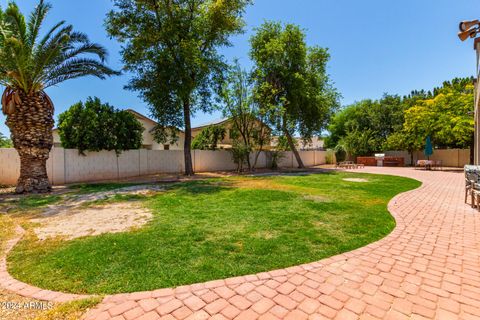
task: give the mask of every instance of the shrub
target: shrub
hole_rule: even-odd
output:
[[[335,157],[337,162],[341,162],[345,161],[347,156],[347,152],[344,147],[344,146],[340,144],[336,146],[334,150],[335,152]]]
[[[243,171],[243,166],[248,163],[247,162],[250,155],[251,150],[249,147],[242,143],[236,142],[234,142],[231,149],[229,151],[231,152],[234,163],[237,164],[237,172],[239,172]]]
[[[276,150],[275,151],[271,151],[271,169],[275,170],[278,169],[278,165],[279,161],[285,157],[284,151]]]
[[[137,149],[141,148],[143,139],[142,134],[144,129],[141,123],[129,112],[116,109],[108,104],[102,104],[99,98],[93,98],[89,97],[85,103],[79,102],[60,115],[58,128],[63,148],[78,149],[81,154],[87,151],[115,150],[117,154],[124,150]]]
[[[328,149],[326,155],[326,164],[335,164],[336,160],[335,158],[335,154],[334,150],[330,149]]]
[[[222,141],[225,137],[226,133],[226,129],[222,126],[215,125],[211,125],[202,130],[199,135],[194,138],[192,142],[192,149],[203,150],[217,150],[218,146],[218,143]]]

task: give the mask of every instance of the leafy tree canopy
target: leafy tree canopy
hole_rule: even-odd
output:
[[[211,125],[202,130],[192,141],[192,148],[200,150],[217,150],[218,146],[218,143],[222,141],[225,137],[226,133],[226,129],[222,126],[215,125]]]
[[[473,115],[474,109],[474,87],[472,78],[457,78],[450,81],[444,82],[442,86],[429,91],[414,91],[409,95],[402,98],[398,96],[386,95],[380,100],[365,100],[346,107],[337,113],[333,118],[329,126],[330,135],[326,141],[326,147],[333,148],[339,146],[352,157],[360,155],[370,155],[376,151],[389,150],[406,150],[410,152],[423,149],[427,136],[431,136],[435,147],[458,148],[467,148],[473,143],[474,121]]]
[[[193,174],[193,170],[190,151],[191,137],[190,116],[197,111],[208,112],[212,110],[212,95],[222,81],[226,64],[223,57],[218,52],[218,48],[231,45],[228,37],[243,32],[244,22],[242,18],[245,8],[252,1],[246,0],[113,0],[117,9],[109,13],[106,24],[108,33],[123,44],[122,55],[126,69],[134,75],[126,88],[139,92],[140,96],[149,104],[152,114],[159,123],[156,136],[166,138],[168,134],[160,132],[167,128],[185,128],[185,166],[186,174]]]
[[[348,106],[340,111],[333,117],[329,127],[330,135],[326,140],[326,146],[330,148],[334,148],[340,143],[342,143],[347,152],[352,156],[361,155],[368,155],[374,152],[383,150],[384,145],[388,136],[394,132],[402,128],[404,117],[404,110],[405,106],[401,98],[395,95],[385,95],[379,100],[364,100]]]
[[[230,67],[226,80],[221,87],[219,95],[222,103],[220,107],[223,111],[224,116],[231,120],[232,126],[230,133],[230,137],[233,141],[232,148],[234,160],[238,161],[240,167],[244,164],[239,159],[244,159],[248,166],[248,170],[254,170],[256,166],[260,153],[263,149],[271,140],[270,129],[265,122],[265,112],[254,99],[253,88],[248,72],[242,69],[237,59],[232,67]],[[251,162],[249,154],[254,150],[256,151],[253,163]]]
[[[339,95],[334,88],[326,71],[327,63],[330,57],[327,49],[316,46],[308,47],[305,40],[305,32],[299,27],[292,24],[283,25],[277,22],[266,22],[256,30],[256,34],[251,39],[251,57],[255,64],[253,75],[255,86],[256,99],[264,110],[269,124],[287,138],[291,149],[295,154],[300,167],[304,167],[291,136],[298,132],[305,140],[309,140],[315,134],[321,134],[331,116],[338,106]]]
[[[58,128],[63,148],[78,149],[82,154],[86,151],[114,150],[118,153],[125,150],[138,149],[142,147],[142,135],[144,128],[131,112],[118,110],[106,103],[101,103],[100,99],[89,97],[85,103],[80,102],[72,106],[66,111],[59,115],[59,123]]]
[[[441,87],[434,89],[433,97],[415,101],[415,105],[405,111],[405,115],[404,132],[419,137],[424,143],[427,136],[431,136],[433,143],[438,147],[467,148],[473,143],[474,125],[474,90],[473,79],[469,78],[457,78],[451,81],[445,82]]]

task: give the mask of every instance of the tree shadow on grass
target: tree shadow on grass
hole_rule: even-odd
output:
[[[208,179],[210,180],[200,180],[184,182],[176,183],[167,186],[166,189],[168,191],[174,191],[180,194],[191,195],[208,194],[212,194],[227,190],[231,190],[234,186],[232,182],[218,179],[218,180]]]

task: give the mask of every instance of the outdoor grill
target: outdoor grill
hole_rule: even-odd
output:
[[[379,167],[383,167],[384,166],[385,154],[383,154],[377,153],[379,154],[375,154],[375,159],[377,163],[378,168]]]

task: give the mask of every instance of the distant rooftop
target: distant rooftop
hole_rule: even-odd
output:
[[[207,123],[202,124],[191,129],[198,129],[214,125],[218,125],[223,123],[229,120],[229,118],[221,118],[223,119],[218,119],[211,121]]]

